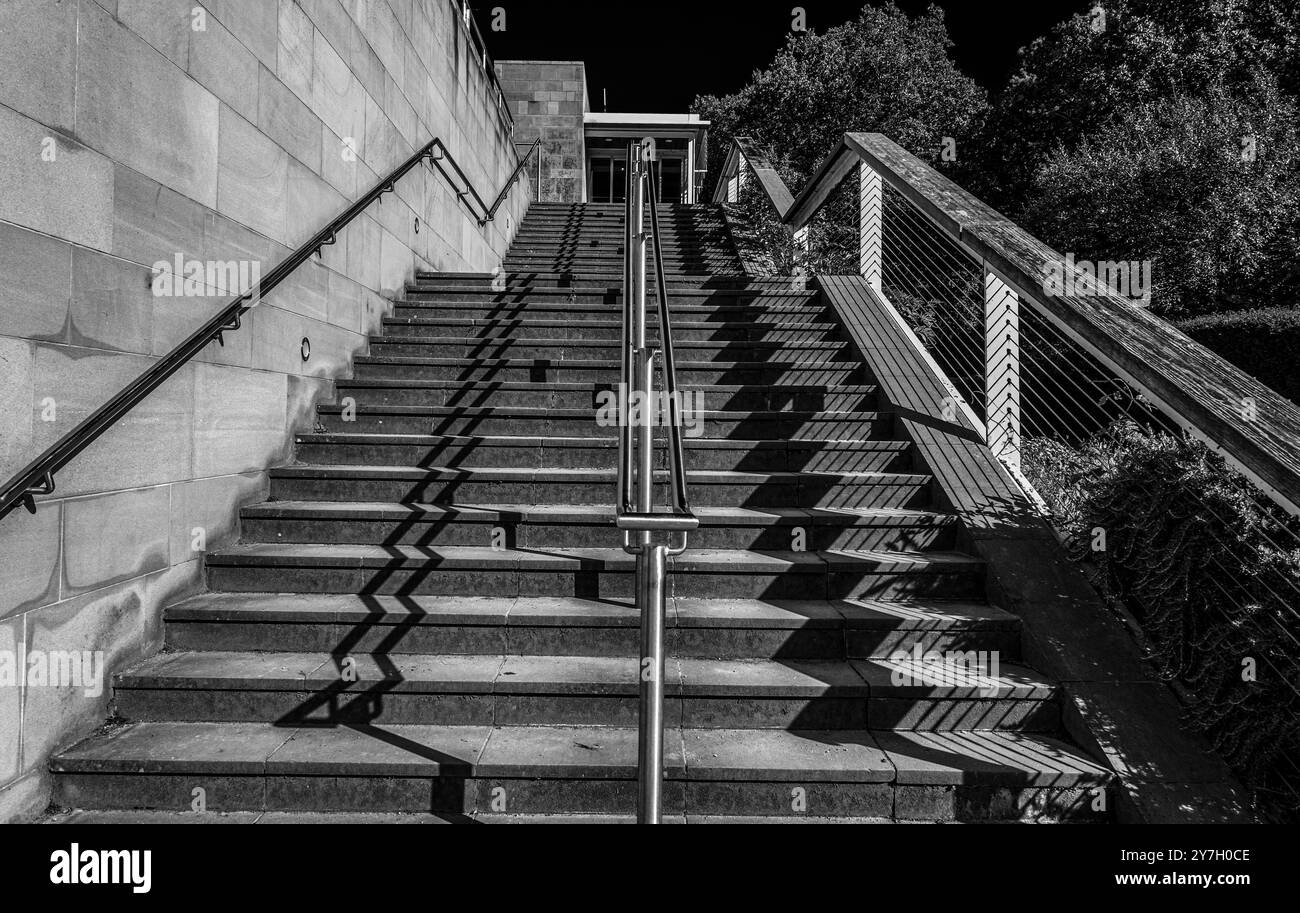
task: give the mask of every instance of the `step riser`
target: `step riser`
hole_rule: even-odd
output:
[[[529,344],[523,341],[497,339],[463,342],[417,341],[395,337],[383,337],[370,340],[370,355],[380,357],[446,358],[456,359],[505,358],[562,361],[606,361],[619,359],[620,345],[614,340],[589,342],[581,345],[557,340],[552,344]],[[760,362],[770,364],[788,364],[813,365],[826,362],[849,362],[852,357],[846,342],[813,347],[798,347],[782,343],[762,344],[736,342],[713,345],[709,343],[674,344],[678,361],[709,362]]]
[[[621,326],[578,325],[574,326],[546,326],[521,320],[515,325],[470,325],[463,323],[385,323],[384,340],[396,343],[407,338],[452,337],[473,337],[489,344],[513,333],[531,339],[544,339],[575,343],[607,342],[618,346],[623,336]],[[688,343],[714,342],[727,345],[756,342],[772,345],[799,345],[843,342],[838,328],[807,329],[767,326],[754,327],[745,325],[696,327],[683,327],[675,323],[672,330],[675,348]],[[658,345],[656,332],[650,341]],[[694,348],[680,348],[681,352],[694,351]]]
[[[619,547],[622,539],[611,521],[582,524],[518,523],[514,521],[474,522],[459,518],[429,522],[288,518],[243,517],[242,523],[243,537],[250,541],[311,544],[419,545],[492,547],[495,536],[503,536],[507,548]],[[703,526],[690,535],[691,547],[703,549],[751,549],[780,551],[792,548],[797,536],[802,536],[808,550],[949,550],[955,545],[954,527],[848,528],[808,524],[804,526],[775,526],[768,528]]]
[[[552,382],[617,384],[621,373],[618,364],[598,363],[590,366],[579,362],[561,364],[553,362],[519,366],[485,365],[389,364],[358,360],[355,366],[355,376],[359,379],[492,381],[546,383]],[[862,366],[846,362],[843,367],[786,365],[773,363],[751,368],[721,367],[702,368],[677,366],[678,383],[684,388],[694,385],[775,385],[780,384],[829,386],[867,383],[868,379]]]
[[[320,413],[318,418],[330,434],[365,434],[372,433],[501,436],[527,437],[532,436],[580,437],[615,439],[619,432],[619,427],[599,424],[594,416],[581,418],[549,418],[545,416],[497,417],[454,417],[376,414],[358,409],[353,421],[346,421],[341,413]],[[706,419],[694,426],[701,431],[693,437],[709,440],[742,440],[781,441],[794,439],[817,441],[888,440],[894,425],[892,416],[876,420],[814,421],[786,420]]]
[[[171,810],[191,808],[195,783],[203,783],[209,811],[393,812],[467,814],[481,810],[513,814],[583,814],[634,815],[637,801],[635,769],[630,767],[617,779],[570,778],[518,779],[449,774],[415,777],[282,776],[225,776],[196,771],[161,774],[60,774],[55,777],[55,801],[64,807],[86,809],[133,808]],[[663,791],[664,814],[763,816],[789,816],[796,799],[809,817],[857,817],[912,821],[971,821],[1020,820],[1106,821],[1108,813],[1096,811],[1098,787],[982,786],[934,786],[881,783],[802,782],[793,777],[779,781],[682,781],[669,775]],[[1113,807],[1110,794],[1103,807]]]
[[[445,300],[399,303],[394,307],[395,318],[440,318],[477,320],[502,319],[520,320],[526,325],[532,317],[541,320],[567,319],[621,321],[621,305],[616,298],[608,297],[585,303],[553,302],[522,303],[510,301],[495,303]],[[673,305],[672,315],[676,321],[691,321],[718,324],[720,328],[727,325],[776,325],[794,322],[813,323],[826,321],[826,311],[818,306],[804,306],[799,304],[768,306],[727,303],[723,305]],[[658,326],[652,314],[648,322],[651,329]]]
[[[480,596],[577,596],[585,598],[632,598],[635,594],[634,568],[545,571],[487,568],[394,567],[380,568],[222,565],[210,558],[208,577],[211,588],[216,592],[346,594]],[[954,570],[948,573],[842,572],[751,574],[670,572],[668,586],[671,595],[692,598],[839,599],[854,598],[900,599],[912,597],[957,598],[983,596],[984,582],[981,570]]]
[[[435,624],[425,618],[418,623],[397,625],[362,621],[345,624],[246,621],[194,622],[167,621],[167,647],[177,651],[278,652],[371,654],[535,655],[540,656],[632,657],[639,653],[639,631],[632,623],[618,627]],[[1004,662],[1019,661],[1019,633],[1015,630],[970,628],[950,631],[808,628],[792,630],[766,629],[669,627],[665,633],[665,649],[670,657],[773,660],[815,659],[820,660],[885,659],[899,652],[912,653],[914,649],[943,652],[996,651]],[[932,729],[945,721],[931,718]]]
[[[555,469],[615,469],[617,460],[614,447],[564,448],[495,447],[491,445],[448,445],[439,447],[374,444],[305,443],[299,446],[298,459],[306,464],[336,466],[419,466],[472,469],[500,468]],[[687,471],[799,472],[871,472],[888,473],[909,472],[913,467],[913,459],[907,451],[817,451],[804,448],[793,451],[775,448],[749,451],[727,448],[690,448],[685,451]],[[659,464],[665,469],[664,458],[660,453]]]
[[[577,409],[592,408],[597,394],[596,387],[581,390],[525,389],[456,388],[450,389],[419,387],[356,387],[341,382],[337,387],[339,401],[351,398],[360,407],[385,406],[451,407],[458,406],[516,408]],[[877,411],[877,397],[870,393],[790,392],[780,389],[758,387],[742,391],[722,391],[714,387],[706,393],[709,405],[718,411],[867,412]]]
[[[272,475],[271,497],[277,500],[328,501],[366,501],[438,504],[457,503],[509,504],[516,503],[543,503],[585,505],[609,505],[614,499],[614,479],[604,484],[587,481],[579,483],[536,481],[475,481],[464,479],[437,479],[428,481],[289,478]],[[691,502],[702,507],[786,507],[923,508],[930,503],[928,483],[866,484],[824,484],[813,481],[802,483],[763,483],[722,485],[690,483]],[[665,503],[666,486],[656,485],[656,503]]]
[[[273,722],[285,725],[453,725],[478,726],[555,725],[636,727],[639,705],[637,694],[485,694],[457,691],[454,685],[447,686],[453,693],[412,693],[393,683],[375,682],[349,688],[324,688],[314,693],[248,690],[115,688],[118,715],[133,722]],[[1051,732],[1060,724],[1054,699],[990,699],[979,701],[870,698],[859,696],[668,696],[664,703],[664,720],[667,727],[825,730],[904,729],[934,731],[935,726],[881,725],[896,720],[969,720],[978,724],[963,729]]]

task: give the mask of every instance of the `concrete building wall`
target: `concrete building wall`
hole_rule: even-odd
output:
[[[586,199],[584,116],[588,109],[585,67],[582,62],[497,61],[497,72],[516,124],[516,142],[529,143],[541,139],[540,166],[534,165],[540,201],[578,203]]]
[[[220,279],[196,296],[156,296],[153,265],[175,260],[256,262],[263,274],[433,135],[442,136],[481,193],[495,196],[516,163],[515,147],[451,0],[5,0],[0,3],[0,480],[8,478],[220,309],[231,297]],[[48,755],[99,726],[106,718],[108,695],[14,680],[13,660],[28,651],[104,651],[109,675],[160,646],[162,609],[200,588],[203,552],[236,536],[237,507],[266,496],[266,469],[291,459],[294,432],[311,426],[313,405],[331,391],[415,268],[489,272],[497,267],[532,192],[525,183],[493,223],[481,230],[441,179],[422,166],[246,318],[243,328],[210,347],[59,475],[56,495],[0,521],[0,821],[30,817],[46,805]]]

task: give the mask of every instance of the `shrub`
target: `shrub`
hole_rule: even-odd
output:
[[[1121,421],[1075,450],[1049,439],[1026,442],[1024,471],[1054,511],[1075,559],[1093,566],[1099,590],[1131,611],[1146,635],[1150,657],[1165,679],[1181,681],[1189,698],[1187,720],[1210,740],[1274,816],[1296,815],[1294,785],[1283,779],[1300,753],[1300,667],[1295,656],[1297,595],[1300,591],[1300,525],[1261,505],[1249,485],[1199,442],[1139,428]],[[1258,680],[1244,681],[1243,662],[1254,661]],[[1105,550],[1093,551],[1095,529],[1105,532]]]

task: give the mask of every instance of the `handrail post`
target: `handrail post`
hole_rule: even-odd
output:
[[[1014,471],[1019,472],[1021,465],[1021,388],[1019,314],[1019,295],[994,273],[985,269],[984,286],[985,356],[984,360],[986,439],[989,449]]]
[[[882,293],[883,265],[883,181],[881,175],[863,160],[858,165],[859,177],[859,253],[860,271],[877,293]]]
[[[657,824],[661,822],[664,745],[664,637],[665,615],[666,545],[646,546],[638,557],[638,601],[641,606],[641,648],[639,696],[638,823]]]

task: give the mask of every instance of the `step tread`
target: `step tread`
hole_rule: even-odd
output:
[[[50,766],[57,773],[108,774],[194,774],[242,776],[433,776],[571,779],[636,779],[637,730],[618,727],[543,726],[515,727],[402,725],[288,728],[262,723],[141,722],[112,728],[54,756]],[[1089,786],[1109,783],[1112,775],[1067,744],[1048,737],[1003,731],[877,733],[861,730],[832,731],[668,729],[665,734],[665,767],[669,779],[724,780],[781,780],[803,782],[866,782],[927,785]]]
[[[195,596],[166,610],[167,621],[203,622],[246,621],[306,623],[432,625],[583,626],[639,626],[639,614],[632,599],[567,597],[409,596],[306,594],[255,594],[214,592]],[[740,628],[790,630],[808,627],[911,631],[938,631],[959,629],[1018,630],[1020,620],[1006,611],[985,603],[942,599],[895,601],[869,599],[823,600],[708,599],[667,596],[666,625],[671,628]]]
[[[263,543],[240,543],[207,555],[209,566],[259,566],[291,564],[297,566],[391,568],[411,565],[426,570],[431,560],[440,568],[556,570],[577,569],[632,569],[636,559],[619,548],[549,548],[542,550],[498,549],[465,546]],[[882,550],[769,551],[732,549],[688,549],[684,554],[669,559],[670,571],[748,572],[769,573],[856,570],[884,573],[959,571],[984,568],[984,561],[964,553],[940,551],[916,552]]]
[[[289,478],[382,478],[404,480],[429,480],[450,477],[461,479],[479,478],[485,480],[588,482],[604,483],[617,477],[614,469],[567,468],[459,467],[333,464],[298,464],[269,470],[272,477]],[[862,483],[892,482],[902,484],[924,484],[932,479],[929,474],[839,471],[751,472],[728,470],[687,470],[687,478],[693,483],[759,484],[764,482],[812,480],[820,482],[851,481]],[[742,445],[754,443],[739,441],[720,441],[715,443]],[[666,479],[666,472],[659,471],[656,476]]]
[[[347,657],[357,678],[351,683],[342,681],[344,657],[322,653],[187,651],[156,654],[114,678],[118,689],[246,690],[315,693],[325,690],[358,693],[425,693],[625,695],[638,694],[640,662],[636,656],[523,655],[515,654],[360,654]],[[1001,664],[996,674],[968,674],[956,666],[932,665],[935,684],[894,683],[894,673],[919,670],[919,663],[884,660],[723,659],[671,657],[665,663],[664,687],[669,697],[811,698],[828,696],[869,698],[944,697],[955,699],[1046,700],[1054,697],[1057,687],[1021,665]],[[950,675],[955,681],[948,685],[939,676]]]
[[[452,518],[472,522],[512,521],[546,523],[597,520],[613,527],[614,508],[605,505],[520,504],[425,504],[404,502],[342,501],[273,501],[245,507],[241,512],[244,517],[270,518],[303,517],[331,519],[411,520]],[[901,508],[825,508],[700,506],[693,510],[704,526],[763,526],[817,522],[851,526],[889,526],[948,525],[956,522],[956,515],[932,511]]]

